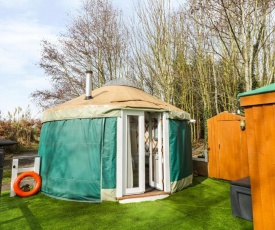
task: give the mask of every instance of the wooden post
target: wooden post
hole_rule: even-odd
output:
[[[260,94],[241,97],[241,106],[243,106],[245,110],[246,123],[249,166],[252,196],[253,220],[254,229],[258,230],[267,229],[265,230],[275,229],[275,155],[274,151],[275,147],[275,92],[269,92]]]

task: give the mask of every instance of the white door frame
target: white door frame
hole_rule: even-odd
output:
[[[135,112],[140,112],[140,110],[131,111],[127,110],[123,110],[120,117],[117,117],[117,156],[116,163],[117,161],[116,168],[116,197],[121,197],[126,194],[126,181],[125,179],[126,171],[125,167],[126,163],[125,155],[127,151],[126,150],[126,136],[127,134],[125,124],[127,120],[125,117],[125,114]],[[164,111],[162,118],[163,138],[163,170],[164,188],[163,188],[165,192],[171,192],[170,183],[170,167],[169,158],[170,160],[169,153],[169,127],[167,115]],[[144,128],[144,111],[142,111],[143,115],[143,130]],[[144,171],[144,187],[145,185],[145,168]],[[143,146],[144,158],[145,156],[145,149]],[[140,137],[144,138],[144,135],[139,135]],[[144,141],[140,141],[140,142],[144,144]],[[137,115],[136,113],[132,115]],[[144,134],[144,129],[143,132]]]
[[[145,153],[144,132],[144,121],[145,123],[144,115],[144,111],[132,110],[123,110],[121,115],[122,115],[122,130],[123,135],[122,144],[122,169],[121,174],[122,172],[122,195],[128,195],[133,194],[144,193],[145,191]],[[138,163],[139,171],[139,186],[137,187],[131,188],[127,188],[127,182],[126,184],[127,178],[127,150],[128,120],[128,116],[138,116],[138,141],[139,149],[138,147],[139,155],[138,153],[139,159],[139,165]]]
[[[150,140],[150,148],[149,167],[150,171],[149,172],[149,183],[151,187],[154,187],[160,190],[163,190],[163,185],[164,181],[163,174],[163,139],[162,118],[162,113],[158,113],[150,115],[150,123],[149,127],[150,136],[149,134]],[[153,152],[153,145],[152,128],[153,130],[152,123],[152,118],[158,119],[157,120],[157,131],[158,129],[157,136],[157,152],[155,155]],[[153,177],[153,173],[155,177],[154,179]]]
[[[168,118],[166,113],[163,113],[162,124],[163,122],[163,165],[164,183],[164,192],[169,192],[171,191],[170,176],[170,158],[169,133],[169,125]]]

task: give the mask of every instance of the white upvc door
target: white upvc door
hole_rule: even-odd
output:
[[[150,136],[149,134],[150,140],[150,147],[149,168],[149,183],[151,187],[154,187],[160,190],[163,190],[163,137],[162,120],[162,116],[161,112],[156,114],[152,114],[150,117]]]
[[[143,193],[145,192],[145,160],[144,125],[144,112],[140,111],[122,111],[123,131],[124,136],[123,140],[123,167],[122,171],[123,175],[123,194],[125,195]]]

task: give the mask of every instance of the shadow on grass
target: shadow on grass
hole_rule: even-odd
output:
[[[38,229],[36,230],[42,229],[34,213],[29,209],[28,202],[25,198],[20,198],[16,199],[16,201],[12,198],[8,197],[10,193],[6,192],[3,192],[0,198],[0,216],[2,216],[2,220],[0,224],[0,226],[6,226],[12,225],[16,223],[20,223],[21,222],[23,226],[26,222],[30,229]],[[6,219],[3,218],[2,213],[10,213],[10,215],[6,217]]]
[[[21,202],[23,203],[19,204],[19,208],[20,208],[23,214],[23,216],[26,220],[28,224],[31,229],[35,229],[39,230],[43,228],[40,226],[39,222],[35,216],[29,208],[27,203],[25,202]]]
[[[193,181],[191,185],[188,187],[194,187],[201,184],[201,183],[207,179],[207,177],[199,176],[195,177],[193,177]]]

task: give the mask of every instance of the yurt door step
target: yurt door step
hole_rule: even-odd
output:
[[[153,189],[151,188],[150,190],[145,192],[146,193],[140,194],[129,195],[118,198],[116,199],[120,202],[118,203],[130,203],[146,201],[152,201],[160,199],[163,199],[169,196],[170,194],[170,192],[158,191],[160,190]]]

